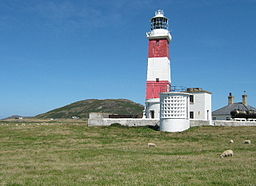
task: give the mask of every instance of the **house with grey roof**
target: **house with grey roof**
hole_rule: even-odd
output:
[[[212,116],[213,120],[230,120],[231,118],[231,111],[237,110],[242,111],[255,111],[256,113],[256,108],[252,107],[253,106],[248,105],[248,96],[246,94],[242,95],[242,102],[240,102],[234,103],[234,95],[233,97],[231,93],[229,93],[228,100],[228,105],[216,110],[212,112]]]

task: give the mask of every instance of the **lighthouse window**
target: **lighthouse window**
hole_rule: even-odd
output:
[[[159,82],[159,78],[156,78],[156,82]]]
[[[194,103],[194,95],[190,95],[190,103]]]

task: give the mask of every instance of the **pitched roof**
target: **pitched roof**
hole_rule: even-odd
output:
[[[242,110],[243,111],[252,110],[256,111],[256,108],[252,107],[253,106],[247,105],[247,106],[242,103],[243,102],[237,102],[239,103],[234,103],[223,107],[212,112],[212,115],[229,115],[231,111],[235,110],[236,109]]]

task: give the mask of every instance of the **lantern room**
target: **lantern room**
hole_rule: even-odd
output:
[[[168,29],[168,18],[164,16],[164,14],[163,10],[159,10],[155,12],[155,16],[151,19],[151,30],[158,29]]]

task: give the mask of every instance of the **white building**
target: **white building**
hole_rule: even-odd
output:
[[[160,131],[173,132],[180,132],[186,130],[190,128],[189,113],[189,96],[191,96],[187,93],[181,92],[164,92],[166,93],[161,93],[160,100]]]
[[[201,88],[189,88],[183,92],[188,93],[189,93],[190,97],[189,102],[189,110],[190,110],[189,114],[189,118],[193,120],[200,120],[211,121],[212,119],[212,93]],[[151,107],[147,107],[147,105],[146,104],[146,109],[152,109],[150,110],[146,110],[146,118],[152,118],[150,119],[156,118],[156,119],[160,118],[160,100],[161,99],[157,98],[152,100],[151,104],[150,102]]]
[[[207,121],[212,119],[212,100],[211,102],[212,93],[204,90],[201,88],[188,88],[186,92],[190,94],[190,119],[199,120],[207,120]]]

